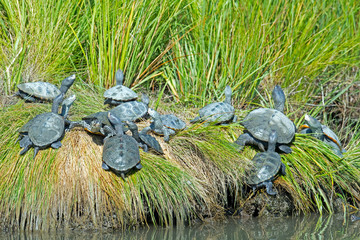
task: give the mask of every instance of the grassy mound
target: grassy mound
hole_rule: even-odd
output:
[[[232,143],[243,129],[238,123],[227,126],[204,126],[200,124],[193,125],[181,132],[171,139],[169,145],[157,136],[165,152],[164,157],[140,150],[143,169],[131,174],[125,180],[110,172],[101,169],[102,141],[100,137],[91,135],[77,128],[67,133],[62,141],[63,146],[58,150],[50,149],[41,150],[34,160],[32,150],[22,156],[19,155],[20,149],[16,140],[18,136],[17,131],[20,127],[37,114],[50,110],[50,104],[29,104],[19,100],[16,104],[4,107],[0,113],[3,123],[0,128],[0,206],[1,224],[5,227],[24,229],[85,228],[98,228],[103,227],[120,228],[128,226],[151,223],[166,225],[189,222],[194,219],[223,217],[227,208],[241,208],[249,199],[249,194],[244,192],[244,174],[256,152],[252,147],[246,147],[243,153],[238,153]],[[294,153],[282,156],[282,160],[287,166],[287,176],[279,177],[275,182],[275,188],[290,195],[297,212],[332,212],[335,199],[342,199],[343,204],[357,204],[360,199],[359,176],[359,161],[358,142],[353,142],[344,158],[340,159],[324,144],[309,136],[297,135],[292,147]],[[87,114],[104,109],[100,94],[77,89],[78,98],[71,110],[70,120],[76,120]],[[143,127],[149,123],[140,123]],[[259,194],[265,194],[262,189]]]

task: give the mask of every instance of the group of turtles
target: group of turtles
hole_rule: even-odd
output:
[[[99,112],[83,117],[81,121],[69,121],[67,117],[70,107],[75,100],[75,94],[64,100],[64,96],[75,80],[75,75],[65,78],[62,82],[60,89],[46,82],[25,83],[18,85],[19,90],[18,95],[28,101],[53,101],[51,112],[39,114],[24,125],[19,131],[18,141],[23,149],[19,154],[25,154],[32,146],[34,150],[34,158],[40,149],[50,147],[59,148],[65,132],[75,127],[80,127],[91,133],[102,135],[104,139],[102,158],[102,169],[111,170],[123,178],[132,169],[141,169],[139,146],[146,152],[150,147],[156,154],[164,154],[161,145],[149,132],[164,136],[164,141],[169,142],[171,136],[186,128],[186,123],[175,115],[169,114],[162,115],[153,109],[149,108],[149,99],[146,94],[142,94],[141,102],[137,100],[138,94],[129,88],[123,85],[124,75],[122,71],[118,70],[115,75],[117,85],[105,91],[104,96],[105,100],[104,104],[108,104],[114,107],[107,111]],[[259,108],[250,112],[241,122],[245,129],[244,133],[239,136],[235,143],[240,151],[248,144],[257,146],[261,150],[253,159],[253,165],[249,171],[246,182],[255,190],[260,187],[266,187],[267,194],[274,195],[277,193],[272,188],[272,182],[278,174],[286,174],[285,167],[278,152],[291,153],[289,145],[294,139],[296,128],[294,124],[284,113],[285,95],[280,86],[275,86],[272,95],[274,103],[274,108]],[[232,91],[229,85],[225,87],[225,101],[208,104],[199,110],[199,115],[190,121],[190,123],[215,124],[226,124],[237,121],[234,108],[231,102]],[[301,133],[310,134],[326,143],[333,148],[335,153],[341,156],[344,151],[338,138],[330,129],[311,116],[305,115],[305,124],[301,126]],[[136,122],[152,117],[152,123],[139,132]],[[131,136],[126,134],[127,130],[131,130]],[[59,105],[63,106],[59,113]]]

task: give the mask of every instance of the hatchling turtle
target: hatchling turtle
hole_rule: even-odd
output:
[[[287,116],[283,114],[280,110],[282,110],[285,102],[285,96],[282,91],[280,87],[276,87],[272,93],[276,108],[278,109],[261,108],[251,111],[244,119],[241,124],[246,128],[245,132],[239,136],[235,143],[239,145],[239,150],[242,150],[245,145],[248,144],[256,145],[261,151],[265,151],[265,146],[269,137],[271,132],[275,130],[278,134],[277,138],[278,148],[282,151],[286,153],[291,153],[291,148],[285,144],[290,144],[294,137],[296,129],[294,124]]]
[[[60,91],[55,85],[45,82],[32,82],[24,83],[17,85],[19,91],[14,94],[19,96],[27,101],[32,102],[51,101],[57,96],[61,93],[65,94],[72,85],[75,80],[75,74],[72,75],[64,79],[61,84]]]
[[[101,167],[105,170],[111,170],[125,179],[125,174],[129,171],[135,167],[138,170],[142,168],[140,161],[140,155],[137,141],[132,137],[124,134],[123,129],[123,124],[121,120],[110,112],[108,114],[108,118],[110,122],[114,127],[117,135],[109,137],[105,140],[103,149],[102,158],[103,162]]]
[[[342,153],[346,152],[346,151],[342,146],[340,141],[338,137],[328,126],[324,125],[321,124],[318,120],[311,116],[307,114],[305,116],[305,124],[301,126],[300,127],[301,133],[307,134],[311,134],[318,139],[324,142],[330,146],[334,152],[336,154],[340,157],[343,157]]]
[[[252,169],[251,169],[246,181],[252,188],[255,193],[257,188],[262,187],[266,187],[266,190],[269,195],[276,195],[276,191],[272,190],[272,182],[280,171],[282,175],[286,175],[285,169],[285,165],[282,163],[281,158],[279,154],[275,152],[275,148],[277,140],[277,135],[276,131],[270,132],[268,148],[267,152],[263,152],[257,153],[253,159],[254,164]]]
[[[182,130],[186,128],[186,123],[174,115],[171,114],[161,115],[153,109],[149,108],[148,112],[151,117],[153,118],[153,122],[149,125],[151,126],[146,127],[141,131],[144,133],[148,133],[146,132],[151,131],[159,135],[164,135],[164,140],[165,142],[169,142],[169,136],[171,135],[175,135],[176,133],[177,132]]]
[[[49,146],[53,148],[57,148],[61,147],[61,140],[64,136],[66,124],[70,124],[68,120],[66,120],[68,110],[73,102],[75,101],[76,97],[73,95],[64,101],[66,105],[63,105],[62,113],[66,115],[58,114],[58,108],[63,99],[64,94],[62,93],[54,99],[51,112],[40,114],[36,116],[32,119],[19,130],[19,135],[20,145],[23,149],[20,153],[20,155],[24,154],[32,147],[34,147],[34,158],[40,149],[43,149]]]
[[[235,114],[235,110],[231,103],[231,98],[232,92],[231,87],[227,85],[225,89],[225,93],[226,99],[222,102],[217,102],[209,104],[199,110],[199,116],[196,117],[189,122],[192,123],[196,123],[194,122],[204,121],[207,123],[215,122],[219,124],[227,123],[228,122],[233,121],[231,122],[236,122],[237,118]]]
[[[135,121],[139,119],[144,118],[146,117],[148,112],[149,98],[146,94],[142,94],[142,101],[130,101],[122,103],[108,111],[115,115],[119,118],[124,121]]]
[[[94,134],[98,134],[103,136],[114,135],[115,135],[115,132],[111,126],[111,125],[108,119],[108,112],[97,112],[84,117],[83,117],[81,121],[75,121],[71,122],[71,128],[79,126],[84,128],[87,131]]]
[[[140,147],[146,152],[148,152],[148,147],[152,148],[154,150],[158,153],[163,154],[163,151],[158,141],[154,137],[147,134],[144,131],[138,132],[138,128],[136,124],[134,122],[130,121],[124,121],[127,126],[132,133],[132,137],[138,142]]]
[[[120,69],[116,72],[115,76],[116,80],[116,86],[113,87],[109,89],[104,92],[104,97],[105,99],[104,104],[118,105],[122,103],[127,101],[136,100],[138,96],[137,95],[134,91],[129,88],[125,86],[123,86],[124,75],[122,71]]]

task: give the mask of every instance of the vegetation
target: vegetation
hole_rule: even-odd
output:
[[[224,87],[229,84],[233,90],[233,101],[240,119],[251,109],[258,106],[271,107],[270,93],[275,84],[281,84],[287,97],[286,112],[298,127],[303,121],[303,113],[308,112],[332,128],[339,136],[348,151],[340,160],[326,145],[311,137],[298,134],[293,144],[294,153],[282,156],[283,162],[287,164],[287,175],[277,179],[274,186],[292,197],[297,212],[333,212],[335,199],[357,207],[360,199],[359,150],[360,143],[359,102],[360,36],[359,32],[360,4],[356,0],[320,1],[296,0],[256,1],[220,1],[216,2],[179,0],[151,1],[92,1],[86,0],[38,1],[0,0],[0,88],[2,109],[0,113],[0,213],[2,224],[18,228],[33,229],[46,229],[54,227],[124,227],[137,224],[154,223],[169,225],[198,218],[223,216],[226,208],[241,208],[248,199],[243,195],[244,173],[256,151],[248,147],[240,155],[231,144],[243,129],[238,123],[226,127],[195,125],[177,135],[168,144],[162,143],[166,153],[163,157],[148,153],[141,153],[144,169],[129,176],[125,181],[113,174],[101,169],[101,145],[98,138],[81,131],[68,132],[62,142],[63,146],[59,150],[43,149],[34,160],[31,152],[20,157],[16,131],[35,115],[50,109],[50,104],[29,104],[11,97],[20,82],[45,81],[57,84],[66,76],[76,72],[78,79],[70,91],[77,94],[77,100],[71,110],[70,119],[75,120],[99,110],[104,110],[102,94],[105,88],[115,85],[114,74],[119,67],[125,71],[125,84],[139,92],[143,90],[152,94],[151,106],[162,112],[173,112],[187,120],[195,115],[197,109],[214,100],[222,100]]]

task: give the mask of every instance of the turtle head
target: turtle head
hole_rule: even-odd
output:
[[[231,88],[228,84],[225,88],[225,101],[223,102],[230,104],[231,106],[231,102],[232,90]]]
[[[72,75],[64,79],[61,84],[60,91],[61,92],[65,94],[66,94],[66,93],[70,87],[71,87],[75,80],[75,74]]]
[[[307,114],[305,116],[305,122],[309,127],[311,130],[313,134],[316,138],[320,139],[323,134],[322,125],[318,120],[311,116]]]
[[[115,75],[116,83],[116,85],[123,85],[124,75],[122,70],[120,69],[118,69]]]
[[[114,128],[115,128],[117,136],[118,135],[123,135],[123,122],[122,124],[121,119],[116,116],[110,112],[109,111],[108,116],[109,121]]]
[[[161,129],[163,126],[163,124],[161,120],[160,115],[158,112],[151,108],[149,108],[148,111],[149,114],[153,119],[154,120],[153,123],[156,129]]]
[[[62,103],[61,117],[62,115],[65,119],[67,117],[69,110],[71,106],[74,102],[76,99],[76,95],[74,94],[64,100]]]
[[[286,100],[285,95],[282,89],[279,85],[278,86],[277,84],[272,92],[272,96],[274,103],[276,111],[277,110],[281,112],[283,112],[284,111],[285,101]]]
[[[100,133],[101,126],[102,126],[101,122],[97,119],[92,120],[89,124],[89,127],[86,127],[85,130],[91,133]]]
[[[268,150],[266,151],[271,152],[275,152],[275,150],[277,139],[278,136],[276,131],[274,130],[272,130],[269,136],[268,146]]]
[[[64,98],[64,93],[59,94],[57,97],[54,98],[52,106],[52,110],[50,110],[54,113],[58,114],[58,109],[60,105]]]
[[[147,94],[142,93],[142,101],[144,104],[149,105],[150,101],[150,100]]]

